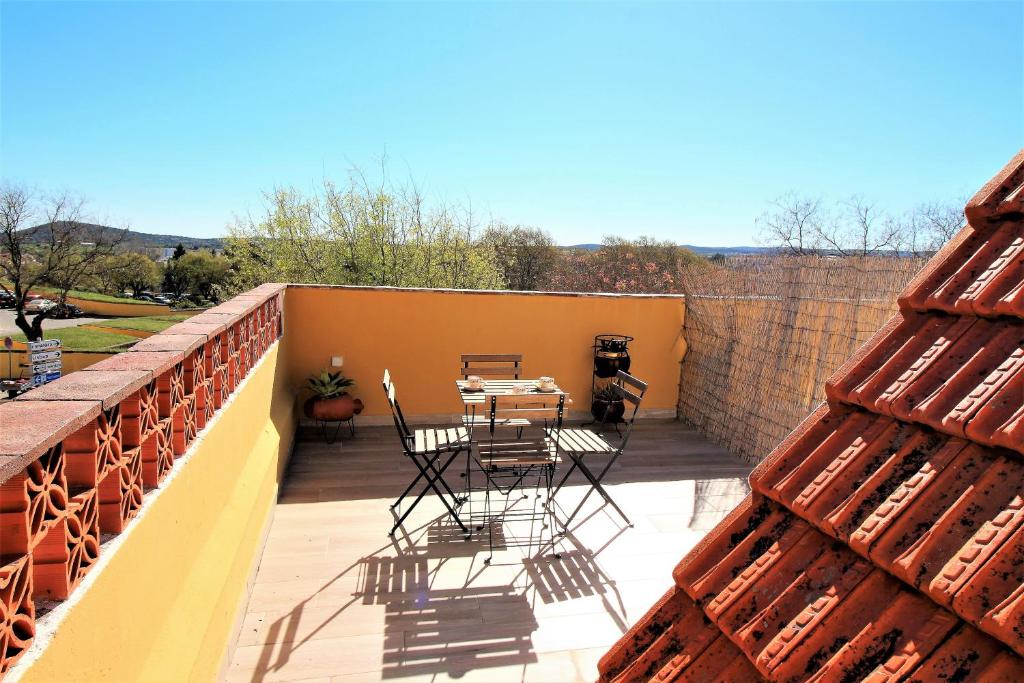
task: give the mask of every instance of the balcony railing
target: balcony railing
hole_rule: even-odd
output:
[[[0,679],[33,643],[37,609],[68,599],[102,554],[104,541],[123,532],[193,442],[283,331],[282,309],[284,286],[269,284],[253,290],[138,343],[131,351],[111,358],[0,405]]]

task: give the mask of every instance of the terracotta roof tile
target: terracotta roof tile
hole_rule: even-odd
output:
[[[965,212],[970,223],[980,223],[995,217],[1024,212],[1024,150],[1021,150],[1002,170],[980,189],[968,203]]]
[[[673,573],[675,587],[621,639],[601,663],[602,677],[619,680],[917,680],[1024,681],[1024,581],[1024,207],[1024,152],[974,198],[967,211],[971,221],[917,277],[900,298],[900,311],[826,383],[826,400],[750,476],[752,493],[679,563]]]
[[[907,680],[914,683],[932,683],[936,681],[1015,681],[1024,680],[1024,662],[1014,656],[1006,656],[999,643],[967,625],[962,625],[929,655]]]

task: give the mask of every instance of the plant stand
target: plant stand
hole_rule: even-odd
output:
[[[350,434],[350,438],[354,438],[355,434],[354,416],[344,420],[315,420],[320,429],[324,442],[329,445],[337,442],[342,426],[348,424]],[[333,432],[332,434],[329,425],[334,424]]]
[[[594,367],[592,379],[591,405],[600,389],[615,381],[616,374],[619,369],[628,372],[631,362],[628,350],[628,343],[635,338],[620,334],[601,334],[594,337],[593,347]],[[612,425],[620,439],[622,435],[618,425],[626,422],[621,417],[614,419],[608,419],[608,411],[600,420],[596,417],[580,426],[600,424],[599,433],[604,431],[605,425]]]

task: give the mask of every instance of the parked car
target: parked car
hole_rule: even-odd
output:
[[[27,303],[24,309],[26,313],[30,313],[37,314],[51,309],[58,305],[57,303],[51,300],[43,298],[35,298]]]
[[[158,304],[167,305],[171,305],[172,301],[169,299],[161,295],[148,292],[143,292],[135,296],[135,299]]]
[[[0,291],[0,308],[12,308],[15,304],[15,298],[13,294],[9,292],[5,291]]]
[[[77,318],[84,315],[84,310],[75,305],[66,303],[64,304],[58,304],[52,314],[51,312],[51,317],[61,319]]]

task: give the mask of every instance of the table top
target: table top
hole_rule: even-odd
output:
[[[472,391],[466,389],[467,382],[463,380],[455,380],[463,402],[468,405],[485,403],[486,397],[498,395],[521,395],[525,396],[538,395],[563,395],[568,396],[569,394],[556,385],[554,391],[541,392],[535,388],[538,379],[507,380],[485,379],[484,390]],[[514,394],[513,387],[518,385],[528,387],[528,391],[523,394]]]

